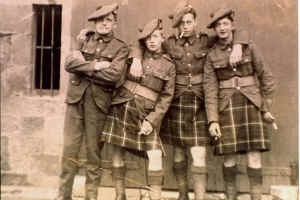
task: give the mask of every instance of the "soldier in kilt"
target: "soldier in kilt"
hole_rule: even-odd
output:
[[[163,121],[160,135],[165,143],[173,145],[174,152],[173,165],[174,174],[177,181],[179,192],[179,196],[178,200],[188,200],[188,190],[187,171],[188,167],[187,162],[187,153],[190,152],[193,160],[191,168],[191,172],[193,180],[193,186],[196,200],[200,200],[204,199],[206,183],[206,146],[209,142],[209,136],[204,101],[204,97],[202,83],[205,62],[207,53],[210,46],[215,41],[215,37],[209,37],[205,32],[196,32],[196,10],[186,1],[180,1],[176,7],[173,15],[169,16],[172,20],[172,27],[178,31],[178,34],[173,34],[163,43],[163,47],[173,59],[176,69],[175,92],[174,97],[166,116]],[[241,58],[242,52],[239,43],[248,42],[248,33],[244,31],[239,33],[235,39],[234,51],[232,52],[231,63],[236,63]],[[137,73],[138,75],[138,65],[139,52],[135,50],[134,55],[129,55],[135,57],[133,65],[136,64]]]
[[[256,45],[250,41],[248,45],[243,45],[243,56],[242,60],[238,66],[234,67],[228,65],[229,55],[231,51],[233,36],[234,38],[233,10],[227,8],[223,8],[216,11],[212,16],[211,22],[209,23],[208,28],[213,28],[218,36],[218,40],[208,55],[204,75],[204,81],[205,101],[210,134],[217,139],[215,147],[215,155],[224,155],[223,175],[226,186],[227,200],[236,200],[236,194],[235,180],[236,176],[236,155],[246,153],[248,157],[248,166],[247,170],[250,184],[250,192],[252,200],[261,200],[262,178],[261,152],[269,151],[271,146],[270,132],[271,130],[267,122],[273,122],[274,118],[270,112],[270,107],[275,87],[274,80],[271,72],[265,63]]]
[[[163,41],[162,26],[162,21],[159,19],[154,19],[145,25],[139,34],[138,38],[141,44],[145,47],[146,51],[144,52],[142,60],[143,64],[143,77],[135,77],[129,70],[127,74],[126,80],[122,87],[118,90],[112,102],[111,110],[107,118],[101,140],[111,145],[113,152],[113,166],[112,173],[116,191],[116,200],[122,200],[126,199],[124,183],[124,177],[126,171],[124,161],[124,152],[128,149],[146,152],[149,158],[148,175],[148,183],[152,189],[150,195],[152,200],[157,200],[161,198],[161,192],[163,180],[162,156],[165,151],[159,133],[161,122],[168,109],[174,94],[175,82],[175,68],[173,63],[169,56],[162,51],[161,45]]]

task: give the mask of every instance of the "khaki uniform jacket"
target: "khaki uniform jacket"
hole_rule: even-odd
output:
[[[159,94],[155,103],[151,100],[147,99],[147,97],[143,98],[142,97],[143,101],[135,101],[142,105],[136,105],[139,106],[145,107],[142,110],[150,110],[149,114],[145,117],[145,113],[139,113],[142,119],[147,119],[151,123],[153,127],[159,130],[161,122],[171,103],[174,94],[175,82],[175,68],[174,64],[169,56],[165,54],[151,54],[150,52],[146,51],[143,56],[142,60],[143,74],[142,78],[138,82],[141,85],[152,90],[154,92]],[[120,87],[117,92],[115,97],[113,99],[112,104],[118,104],[126,102],[139,97],[135,97],[135,95],[124,87]],[[133,77],[132,78],[128,72],[126,79],[137,82]]]
[[[65,67],[67,72],[71,73],[67,92],[66,103],[76,103],[80,101],[87,87],[92,87],[93,95],[95,101],[97,105],[103,112],[108,113],[108,110],[111,103],[112,93],[113,90],[121,85],[124,81],[126,71],[126,67],[125,63],[129,52],[127,45],[122,41],[114,37],[112,34],[108,36],[103,37],[96,33],[92,33],[81,45],[78,51],[74,51],[66,58]],[[108,68],[104,68],[97,71],[94,70],[95,64],[100,61],[105,61],[112,62]]]
[[[174,98],[181,96],[185,91],[191,91],[197,96],[202,99],[204,99],[204,95],[202,83],[202,76],[204,72],[204,67],[206,59],[207,54],[209,50],[217,40],[216,35],[208,36],[205,32],[200,32],[194,34],[188,38],[180,38],[174,34],[164,41],[163,45],[164,51],[168,53],[174,61],[176,70],[176,82]],[[237,30],[234,39],[234,44],[248,44],[249,38],[248,32],[244,30]],[[136,42],[129,55],[129,57],[141,58],[141,55],[144,50],[143,46]],[[183,85],[181,76],[185,76],[187,81],[189,76],[193,80],[190,88],[188,83]],[[198,78],[195,76],[198,75]]]
[[[234,92],[240,91],[244,95],[256,106],[262,111],[265,112],[270,110],[270,106],[275,88],[274,78],[269,68],[264,61],[257,47],[253,42],[249,42],[249,45],[243,45],[243,54],[242,63],[235,68],[232,68],[229,64],[229,56],[233,45],[224,45],[217,42],[208,55],[204,73],[204,81],[205,101],[207,116],[209,122],[219,122],[218,113],[224,110],[224,109],[228,104],[230,99]],[[224,88],[220,89],[219,86],[220,81],[227,80],[235,76],[241,77],[254,76],[256,83],[254,85],[237,88]]]

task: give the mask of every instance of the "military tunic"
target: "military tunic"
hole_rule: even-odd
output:
[[[71,197],[73,181],[78,168],[70,159],[77,160],[80,149],[83,139],[86,139],[87,159],[87,174],[86,187],[88,196],[97,196],[89,193],[95,193],[94,189],[98,187],[98,183],[100,179],[99,173],[95,173],[100,166],[101,162],[99,143],[97,139],[102,131],[108,110],[110,106],[112,97],[112,91],[121,84],[123,75],[126,70],[125,63],[129,51],[126,44],[112,35],[102,36],[96,33],[92,33],[82,44],[79,50],[71,53],[66,59],[65,67],[66,71],[70,73],[70,77],[66,99],[67,107],[64,132],[64,142],[62,164],[61,181],[59,191],[66,197]],[[97,61],[107,61],[111,62],[109,67],[96,72],[94,68]]]
[[[246,152],[254,150],[266,151],[270,149],[271,145],[270,132],[271,130],[268,124],[263,121],[262,112],[269,111],[273,93],[275,88],[274,79],[270,70],[264,61],[256,45],[251,42],[247,45],[243,45],[243,58],[238,67],[232,68],[228,63],[230,53],[232,48],[232,44],[226,45],[218,42],[212,49],[208,56],[204,76],[204,83],[206,110],[209,122],[220,122],[222,136],[217,142],[215,149],[215,153],[219,155]]]
[[[170,58],[166,55],[159,53],[151,53],[147,50],[142,58],[143,68],[143,75],[140,81],[138,81],[127,74],[127,79],[122,87],[119,88],[116,95],[112,101],[112,107],[105,124],[101,139],[103,141],[130,149],[141,151],[146,151],[155,149],[159,149],[165,152],[163,145],[160,138],[159,133],[161,122],[170,104],[173,97],[175,85],[175,67]],[[153,132],[146,136],[137,134],[139,133],[143,120],[149,121],[154,128]],[[149,98],[155,96],[156,93],[158,95],[156,99]],[[134,86],[132,91],[128,85]]]

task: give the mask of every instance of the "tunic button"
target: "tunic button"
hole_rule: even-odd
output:
[[[101,39],[98,41],[101,43],[103,43],[103,40]]]
[[[151,68],[149,67],[151,66],[146,66],[147,69]]]
[[[71,83],[75,83],[74,79],[73,81],[72,79]]]
[[[187,55],[188,56],[190,56],[192,54],[188,52]]]
[[[233,71],[236,71],[236,68],[233,68]]]
[[[233,49],[229,48],[228,47],[228,51],[231,51]]]
[[[238,87],[236,87],[237,90],[241,90],[240,89],[239,85]]]
[[[189,44],[187,43],[185,43],[185,46],[189,46]]]
[[[99,52],[100,50],[100,48],[97,48],[96,51]]]
[[[191,64],[188,64],[188,67],[191,67]]]

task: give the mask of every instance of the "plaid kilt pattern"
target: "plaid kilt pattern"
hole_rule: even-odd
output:
[[[229,103],[225,110],[219,113],[219,117],[221,129],[222,136],[217,142],[215,149],[215,154],[219,155],[237,153],[243,153],[254,150],[262,151],[266,151],[270,150],[271,146],[271,141],[270,137],[271,129],[270,125],[264,122],[263,123],[262,115],[259,109],[249,100],[243,94],[239,92],[235,92],[229,101]]]
[[[184,94],[179,97],[173,100],[167,113],[163,121],[160,134],[164,142],[172,145],[181,146],[203,146],[209,143],[209,136],[207,123],[207,119],[205,110],[204,101],[195,95],[191,94]]]
[[[164,153],[164,148],[162,142],[156,129],[155,128],[151,134],[146,136],[138,134],[143,121],[139,115],[140,110],[137,108],[136,103],[134,99],[130,100],[130,101],[120,104],[113,105],[110,112],[107,117],[105,124],[104,129],[101,136],[101,141],[112,144],[135,150],[141,151],[145,151],[157,149],[161,149]]]

